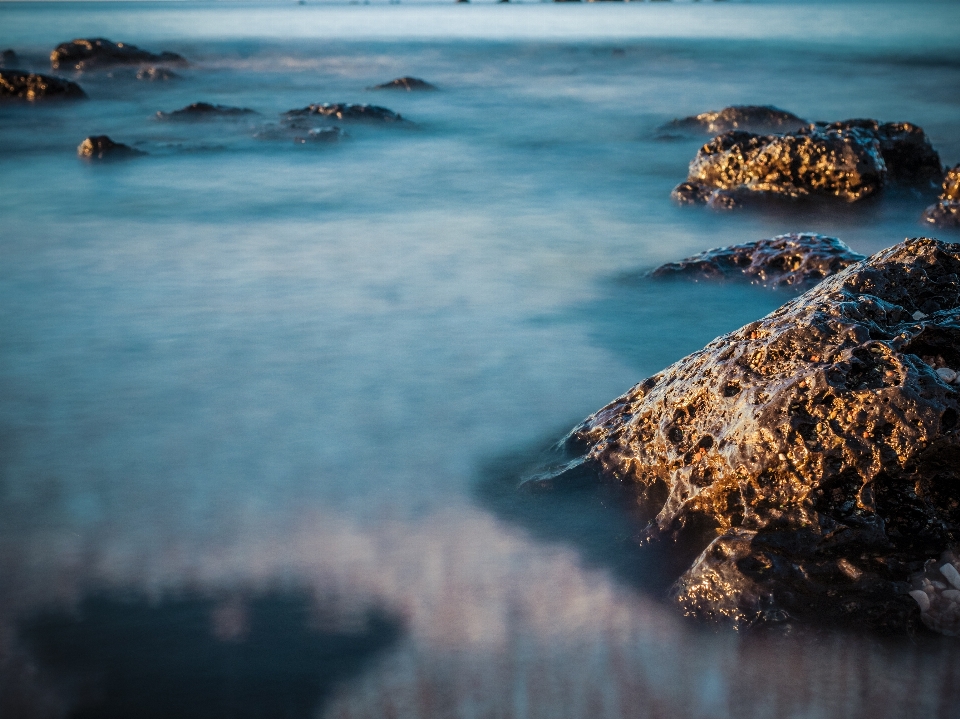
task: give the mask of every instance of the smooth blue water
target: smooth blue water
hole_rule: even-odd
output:
[[[638,591],[596,556],[503,515],[479,497],[496,476],[650,373],[778,306],[787,296],[748,287],[649,283],[641,271],[707,248],[807,229],[837,236],[866,253],[929,231],[917,221],[928,198],[905,192],[859,207],[723,214],[674,206],[668,198],[701,140],[659,140],[656,127],[672,118],[738,103],[772,103],[811,119],[874,117],[922,124],[947,164],[960,162],[958,4],[816,4],[442,5],[0,4],[0,42],[39,70],[56,43],[89,34],[185,54],[192,63],[177,81],[141,84],[117,72],[78,76],[91,100],[71,105],[0,107],[0,704],[10,716],[64,716],[79,702],[74,659],[37,664],[29,637],[70,637],[72,629],[26,630],[44,612],[76,611],[82,635],[119,647],[109,616],[124,616],[158,636],[209,611],[213,635],[233,644],[307,597],[315,617],[276,629],[300,637],[319,621],[348,656],[365,660],[329,685],[291,683],[290,694],[328,716],[762,717],[950,716],[958,704],[956,651],[949,640],[888,645],[857,637],[743,639],[688,627],[656,593]],[[411,120],[404,126],[349,126],[341,143],[306,145],[255,137],[287,110],[316,102],[374,102]],[[93,166],[77,160],[75,146],[89,134],[106,134],[150,153],[130,162]],[[173,125],[154,116],[198,100],[249,107],[260,114],[235,120]],[[409,73],[439,85],[436,94],[370,92],[366,87]],[[263,654],[302,668],[322,654],[309,645],[288,657],[275,641]],[[218,706],[209,716],[244,715]]]

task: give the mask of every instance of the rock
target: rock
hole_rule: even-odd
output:
[[[911,585],[915,588],[908,594],[917,602],[923,623],[929,628],[948,636],[960,636],[960,561],[954,552],[948,551],[942,554],[940,558],[928,560],[922,573],[913,575]]]
[[[400,122],[404,119],[397,113],[383,107],[365,104],[335,103],[331,104],[315,104],[301,109],[289,111],[283,115],[284,119],[289,122],[295,122],[299,119],[315,117],[335,119],[345,121],[390,122]]]
[[[863,260],[864,256],[854,252],[839,239],[811,233],[792,233],[752,242],[709,250],[689,258],[663,265],[652,272],[651,276],[658,278],[683,277],[693,279],[746,279],[754,284],[761,284],[772,288],[814,284],[856,262]]]
[[[851,120],[828,125],[815,123],[796,132],[779,135],[761,135],[735,130],[720,135],[702,147],[691,164],[687,181],[677,186],[671,196],[682,204],[705,203],[716,209],[732,209],[753,200],[815,198],[833,198],[847,202],[853,202],[878,194],[890,181],[927,187],[941,173],[939,157],[921,128],[907,123],[880,124],[872,120]]]
[[[748,105],[727,107],[722,110],[702,113],[698,115],[676,119],[664,125],[661,129],[669,131],[685,131],[716,135],[735,130],[741,130],[759,133],[780,133],[795,132],[806,126],[807,122],[792,113],[770,106],[759,106]]]
[[[960,163],[952,168],[948,169],[942,182],[942,192],[937,202],[926,209],[922,216],[922,220],[941,227],[960,227]]]
[[[249,109],[198,102],[168,113],[157,111],[157,118],[162,120],[187,121],[223,118],[230,118],[248,115],[257,114],[254,110]]]
[[[175,53],[167,52],[156,54],[141,49],[131,44],[115,43],[103,38],[84,39],[80,38],[60,45],[52,51],[50,58],[51,66],[55,69],[63,67],[81,71],[120,65],[134,65],[154,63],[185,65],[187,60]]]
[[[428,91],[437,90],[436,86],[417,78],[404,76],[393,80],[389,82],[373,86],[368,89],[375,90],[394,90],[417,91]]]
[[[5,70],[0,70],[0,99],[15,99],[33,102],[40,100],[57,99],[80,99],[88,97],[77,83],[57,77],[26,72],[19,70]]]
[[[303,144],[319,142],[323,143],[330,142],[337,142],[347,135],[337,126],[332,127],[310,129],[305,136],[295,136],[293,141],[299,144]]]
[[[165,81],[180,79],[181,76],[167,68],[161,67],[152,66],[139,69],[136,74],[136,79],[140,81],[150,82]]]
[[[77,148],[78,155],[82,158],[90,160],[103,160],[124,159],[147,154],[124,144],[115,142],[105,134],[101,136],[92,136],[85,139]]]
[[[575,475],[622,487],[631,508],[645,507],[654,518],[648,532],[651,542],[673,539],[699,553],[673,587],[672,597],[686,615],[731,621],[737,625],[794,620],[901,632],[920,616],[909,583],[930,559],[960,543],[960,393],[935,372],[942,367],[960,368],[960,245],[921,238],[906,241],[839,272],[764,318],[720,338],[641,383],[577,426],[563,443],[563,463],[521,485],[533,491],[561,487]]]
[[[5,49],[0,54],[0,68],[16,68],[20,63],[19,57],[13,49]]]

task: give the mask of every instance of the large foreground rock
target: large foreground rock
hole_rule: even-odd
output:
[[[814,233],[790,233],[753,242],[713,249],[685,259],[663,265],[652,272],[650,276],[658,278],[683,278],[696,280],[744,279],[752,283],[774,288],[793,286],[811,285],[864,258],[838,239]]]
[[[50,57],[51,65],[54,69],[68,68],[80,71],[123,65],[136,65],[158,63],[185,65],[187,61],[181,56],[173,52],[152,53],[130,44],[112,42],[104,38],[82,38],[61,44],[53,50]]]
[[[26,72],[21,70],[5,70],[0,70],[0,100],[4,99],[23,100],[30,102],[49,99],[80,99],[88,97],[80,86],[73,82],[62,78]]]
[[[873,120],[849,120],[831,124],[813,124],[797,132],[778,135],[761,135],[740,131],[732,131],[718,136],[701,148],[690,166],[687,181],[677,186],[671,195],[680,203],[705,203],[717,209],[730,209],[753,199],[831,198],[852,203],[877,194],[890,182],[930,188],[942,175],[940,159],[921,128],[907,123],[880,124]]]
[[[760,133],[778,133],[795,132],[806,126],[808,122],[794,114],[772,106],[731,106],[719,111],[711,111],[688,117],[673,120],[662,127],[662,130],[692,132],[715,135],[735,130],[739,130]]]
[[[567,437],[565,465],[527,481],[534,488],[550,488],[586,474],[623,487],[634,509],[638,503],[654,517],[648,536],[676,540],[700,553],[677,582],[672,596],[686,614],[744,624],[793,619],[901,631],[917,619],[922,601],[911,596],[928,562],[960,542],[960,391],[955,374],[960,367],[960,246],[924,238],[909,240],[844,269],[762,319],[722,337],[643,382],[584,421]]]
[[[923,219],[927,222],[942,227],[960,227],[960,163],[947,171],[942,184],[942,192],[937,202],[926,209],[923,214]]]

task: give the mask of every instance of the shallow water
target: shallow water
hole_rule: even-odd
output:
[[[267,716],[271,697],[284,696],[284,716],[387,717],[728,717],[953,716],[960,703],[956,641],[926,636],[898,642],[850,636],[739,636],[688,625],[663,600],[663,568],[631,550],[632,526],[588,498],[532,514],[512,504],[509,485],[542,446],[638,381],[723,333],[770,312],[790,296],[744,286],[649,282],[643,271],[710,247],[802,230],[831,233],[865,254],[929,231],[917,221],[930,196],[905,191],[856,207],[718,213],[674,206],[668,197],[702,140],[663,140],[656,128],[671,118],[737,103],[771,103],[813,120],[863,116],[920,123],[949,165],[960,161],[959,7],[954,4],[747,4],[274,6],[269,4],[0,4],[0,42],[39,70],[53,46],[74,36],[95,35],[184,54],[192,63],[175,82],[140,83],[118,72],[81,75],[90,102],[0,109],[0,708],[12,717],[119,716]],[[373,102],[402,113],[408,124],[348,127],[342,142],[305,144],[259,137],[285,111],[315,102]],[[75,146],[89,134],[107,134],[150,155],[95,167],[77,160]],[[154,116],[200,100],[255,109],[259,115],[200,123],[165,123]],[[371,92],[367,87],[407,73],[437,84],[436,93]],[[137,703],[142,686],[170,686],[173,698]]]

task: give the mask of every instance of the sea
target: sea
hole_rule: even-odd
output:
[[[49,52],[72,38],[99,37],[188,58],[169,80],[142,81],[127,69],[57,73],[81,84],[88,101],[0,105],[0,716],[11,719],[271,718],[402,719],[808,719],[960,716],[960,643],[931,633],[894,638],[831,630],[738,631],[685,619],[669,599],[670,571],[634,551],[641,527],[592,495],[539,503],[514,492],[519,479],[571,426],[647,377],[721,335],[769,313],[795,295],[739,283],[654,282],[648,270],[710,248],[803,231],[831,234],[865,255],[918,235],[960,242],[960,234],[920,223],[936,191],[896,190],[862,204],[753,208],[727,213],[673,204],[669,194],[706,138],[662,129],[672,119],[738,104],[774,105],[815,121],[865,117],[920,124],[947,166],[960,162],[960,2],[874,2],[338,3],[304,2],[0,2],[0,49],[12,48],[21,68],[50,73]],[[382,105],[405,118],[397,123],[334,122],[344,133],[330,142],[286,130],[281,113],[318,102]],[[83,162],[75,148],[98,134],[146,153],[122,162]],[[249,108],[253,114],[178,123],[160,115],[197,102]],[[424,92],[369,89],[403,75],[423,78],[438,89]]]

